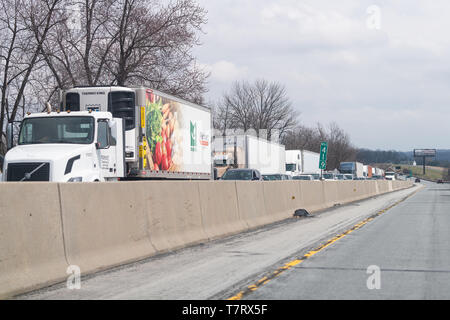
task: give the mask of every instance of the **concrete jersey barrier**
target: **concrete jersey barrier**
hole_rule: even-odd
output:
[[[306,209],[309,212],[314,212],[322,210],[326,208],[325,198],[324,193],[324,188],[323,184],[326,182],[318,181],[300,181],[300,187],[302,198],[302,209]]]
[[[222,181],[221,183],[209,182],[198,182],[200,203],[201,207],[201,213],[204,231],[207,236],[210,240],[229,235],[238,233],[248,229],[248,226],[244,219],[240,217],[238,205],[238,200],[235,181]]]
[[[164,252],[177,249],[185,246],[195,244],[209,239],[204,231],[203,226],[198,182],[157,181],[146,182],[144,187],[146,195],[143,199],[146,203],[147,208],[148,226],[148,232],[150,240],[158,252]]]
[[[83,275],[141,259],[157,254],[237,233],[292,217],[296,209],[305,209],[311,213],[331,207],[338,203],[343,204],[391,191],[410,187],[414,183],[403,181],[290,181],[258,182],[237,181],[227,182],[150,181],[144,182],[96,183],[89,184],[75,183],[68,184],[36,183],[0,183],[0,298],[38,288],[67,279],[66,269],[70,264],[79,266]]]
[[[0,183],[0,299],[11,295],[41,287],[58,281],[62,281],[67,277],[66,272],[68,265],[65,257],[58,187],[56,183]]]
[[[148,236],[147,223],[147,208],[145,198],[146,183],[138,182],[122,182],[120,183],[72,183],[60,184],[61,194],[61,205],[65,245],[69,264],[80,266],[82,273],[88,273],[143,258],[153,255],[156,251]]]
[[[263,183],[263,187],[264,201],[266,209],[266,214],[271,217],[271,221],[274,222],[292,217],[293,213],[302,206],[302,199],[300,191],[300,185],[298,181],[274,181],[272,182],[267,182]]]

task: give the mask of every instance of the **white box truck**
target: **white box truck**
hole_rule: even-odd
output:
[[[293,176],[304,174],[316,174],[320,173],[319,165],[320,159],[320,154],[313,152],[305,150],[286,150],[286,174]]]
[[[285,147],[283,145],[250,135],[230,135],[225,137],[219,136],[215,137],[214,142],[214,164],[218,171],[218,177],[222,176],[225,171],[229,168],[241,168],[256,169],[262,174],[285,174]]]
[[[53,181],[57,182],[84,181],[105,181],[123,179],[212,179],[212,121],[210,109],[186,101],[149,88],[103,87],[78,87],[66,91],[62,94],[61,111],[27,115],[22,122],[17,146],[8,151],[4,160],[3,181]],[[10,141],[12,141],[12,125],[8,125]],[[8,142],[11,149],[12,143]]]

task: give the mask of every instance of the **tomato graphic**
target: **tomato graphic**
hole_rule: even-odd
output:
[[[172,149],[172,145],[170,140],[168,140],[167,139],[166,144],[167,157],[169,165],[170,166],[171,161]]]
[[[160,166],[162,159],[162,152],[161,143],[159,142],[158,141],[155,147],[153,159],[154,163]]]

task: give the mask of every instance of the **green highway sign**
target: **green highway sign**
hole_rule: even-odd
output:
[[[321,143],[320,156],[319,169],[324,170],[326,169],[327,155],[328,148],[328,144],[327,142],[323,142]]]

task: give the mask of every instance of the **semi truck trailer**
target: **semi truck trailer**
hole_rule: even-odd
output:
[[[368,179],[373,177],[373,170],[374,168],[372,166],[368,165],[364,165],[363,168],[363,173],[365,178],[369,178]]]
[[[212,179],[213,175],[211,138],[212,134],[212,121],[210,109],[149,88],[103,87],[76,87],[62,93],[61,110],[54,112],[27,114],[21,124],[17,146],[13,147],[12,140],[12,124],[8,125],[8,151],[5,155],[3,181],[39,181],[78,182],[107,181],[122,179]]]
[[[339,172],[343,174],[353,174],[354,178],[362,178],[364,177],[364,173],[363,164],[358,162],[341,162],[340,165]]]
[[[233,168],[257,169],[262,175],[273,174],[285,174],[285,159],[286,157],[284,145],[280,144],[250,135],[229,135],[224,137],[220,136],[215,137],[214,142],[214,164],[217,169],[220,178],[227,169]]]
[[[286,150],[286,173],[292,176],[296,176],[302,174],[315,174],[320,173],[319,164],[320,154],[305,150]]]

